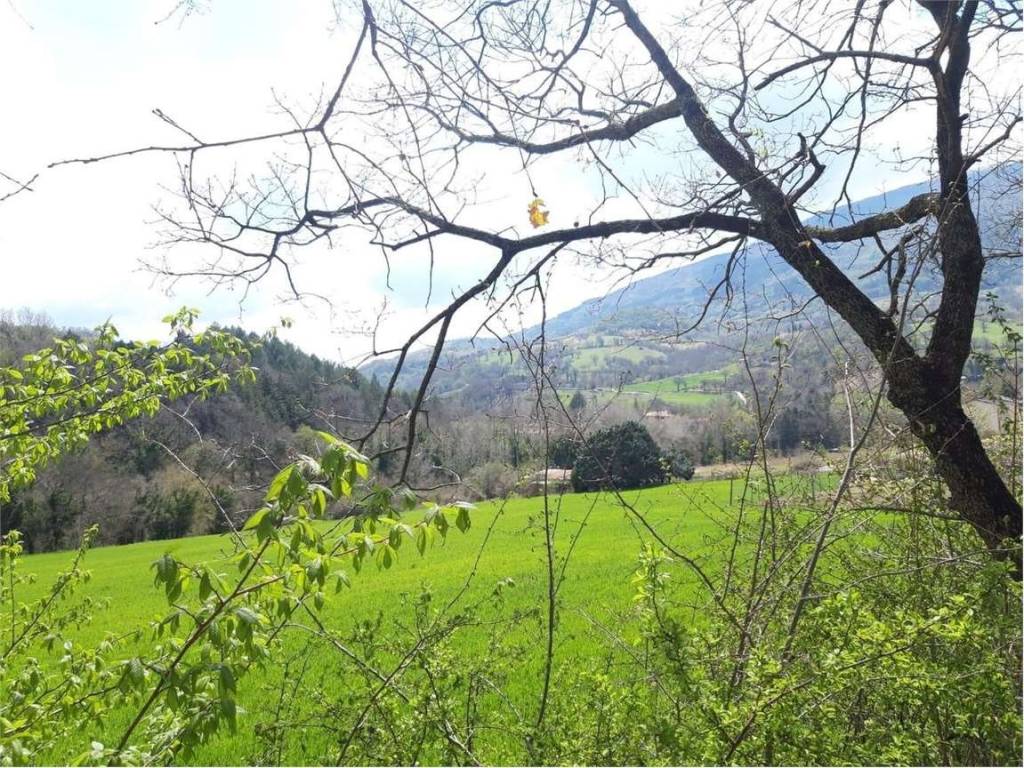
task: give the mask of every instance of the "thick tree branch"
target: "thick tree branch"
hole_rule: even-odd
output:
[[[822,53],[799,60],[770,74],[755,86],[755,90],[761,90],[779,78],[805,67],[824,62],[829,62],[845,58],[886,61],[924,68],[932,68],[936,64],[931,58],[923,58],[873,50],[843,50]]]
[[[363,201],[332,210],[309,210],[302,223],[355,215],[372,208],[389,205],[419,218],[435,227],[432,232],[419,236],[418,240],[445,234],[458,236],[477,241],[514,254],[554,244],[604,238],[619,234],[668,234],[697,229],[712,229],[757,237],[760,230],[757,222],[744,217],[708,211],[691,212],[670,217],[614,220],[565,229],[554,230],[520,239],[505,237],[486,230],[455,223],[438,214],[394,197],[380,197]],[[288,233],[296,232],[300,224],[289,228]]]
[[[807,227],[806,231],[817,240],[824,243],[847,242],[863,239],[916,222],[930,215],[934,215],[938,212],[939,200],[938,195],[933,193],[924,193],[914,197],[907,203],[899,208],[865,218],[846,226],[834,228]]]

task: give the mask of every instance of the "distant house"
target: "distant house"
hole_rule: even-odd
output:
[[[572,469],[551,468],[547,470],[541,470],[526,476],[520,483],[520,493],[525,496],[536,496],[544,493],[545,479],[547,484],[547,493],[554,494],[572,491],[571,479]]]
[[[675,414],[670,411],[664,410],[652,410],[643,415],[645,419],[664,420],[673,417]]]

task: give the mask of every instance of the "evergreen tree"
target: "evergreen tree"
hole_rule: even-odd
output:
[[[666,480],[666,474],[657,445],[645,427],[634,420],[597,431],[580,449],[573,467],[572,478],[574,490],[581,491],[608,488],[627,489],[659,484]]]

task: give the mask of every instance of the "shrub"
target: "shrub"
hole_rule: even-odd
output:
[[[580,449],[573,467],[572,479],[574,490],[581,491],[608,488],[627,489],[659,484],[665,482],[666,474],[657,445],[645,427],[634,421],[629,421],[596,432]]]
[[[500,462],[488,462],[473,469],[466,478],[466,483],[479,497],[484,499],[504,497],[512,491],[518,479],[516,471],[508,465]]]
[[[695,471],[693,463],[688,453],[677,446],[673,446],[665,452],[663,458],[666,464],[667,471],[672,477],[684,480],[690,480],[694,475]]]
[[[579,443],[569,436],[563,436],[558,438],[550,444],[549,453],[549,466],[562,469],[571,469],[575,463],[579,449]]]

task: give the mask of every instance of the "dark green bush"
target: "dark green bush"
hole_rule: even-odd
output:
[[[553,441],[550,445],[549,451],[548,462],[551,467],[565,469],[571,469],[575,463],[579,449],[579,443],[570,436],[562,436]]]
[[[628,489],[660,484],[666,481],[666,474],[657,445],[645,427],[633,420],[595,432],[581,447],[573,467],[572,480],[575,491],[595,490],[601,488]]]

